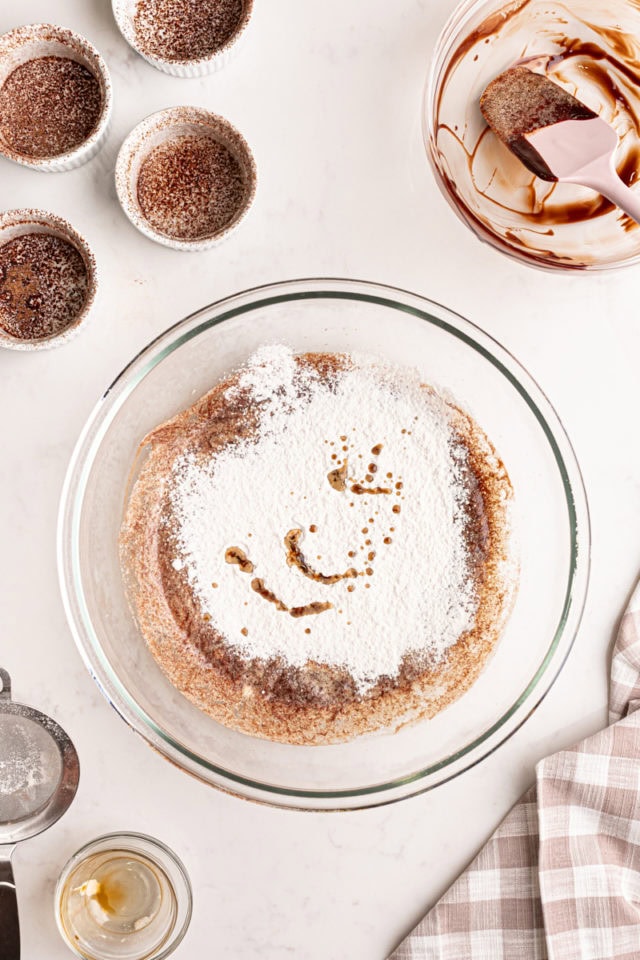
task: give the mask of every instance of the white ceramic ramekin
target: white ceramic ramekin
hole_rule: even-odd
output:
[[[0,155],[31,168],[45,172],[60,172],[81,166],[96,154],[104,142],[112,112],[112,90],[109,72],[105,62],[97,50],[84,38],[71,30],[50,24],[32,24],[18,27],[0,37],[0,87],[15,68],[32,59],[48,56],[67,57],[83,65],[94,75],[100,86],[102,97],[102,109],[98,125],[84,142],[69,152],[48,158],[32,158],[17,153],[0,137]]]
[[[131,131],[123,143],[117,159],[115,177],[117,195],[125,213],[135,227],[152,240],[177,250],[201,251],[215,246],[228,236],[246,216],[255,196],[257,181],[257,173],[255,161],[246,140],[230,122],[220,116],[198,107],[179,106],[160,111],[147,117]],[[220,230],[208,237],[195,240],[183,240],[174,238],[158,232],[143,215],[138,199],[137,182],[142,163],[154,148],[167,140],[187,135],[207,135],[224,144],[232,153],[240,165],[245,186],[245,202],[234,218]]]
[[[253,11],[254,0],[243,0],[243,13],[236,30],[224,45],[208,56],[191,60],[167,60],[145,52],[141,47],[137,39],[134,20],[139,0],[112,0],[113,13],[117,24],[124,38],[138,54],[159,70],[176,77],[189,78],[201,77],[215,72],[225,66],[233,57],[246,33]]]
[[[82,307],[71,324],[60,333],[50,337],[36,340],[24,340],[13,337],[0,328],[0,347],[21,351],[32,351],[46,349],[64,344],[74,337],[86,319],[94,301],[97,289],[97,271],[95,258],[85,239],[65,220],[53,214],[37,209],[16,209],[0,213],[0,247],[16,237],[31,233],[43,233],[58,237],[69,242],[81,255],[87,270],[88,284],[86,297]]]

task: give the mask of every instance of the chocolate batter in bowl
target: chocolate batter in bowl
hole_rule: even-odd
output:
[[[640,227],[625,214],[595,191],[576,185],[544,182],[531,174],[490,131],[480,113],[479,99],[487,83],[509,66],[522,63],[564,87],[613,126],[620,140],[615,166],[624,182],[632,188],[640,173],[640,6],[627,0],[581,0],[575,1],[513,0],[504,4],[494,0],[466,1],[455,11],[438,42],[425,94],[423,118],[425,143],[440,188],[456,211],[478,236],[509,255],[528,263],[555,269],[606,269],[636,262],[640,257]]]

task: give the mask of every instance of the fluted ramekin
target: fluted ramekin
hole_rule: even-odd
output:
[[[229,121],[202,108],[189,106],[178,106],[157,112],[147,117],[132,130],[123,143],[117,159],[115,175],[116,191],[124,212],[135,227],[152,240],[177,250],[201,251],[217,245],[231,233],[245,217],[254,200],[257,182],[257,170],[253,155],[245,139]],[[144,215],[139,203],[137,187],[140,169],[145,159],[155,147],[164,142],[185,135],[199,135],[208,136],[224,144],[237,160],[241,170],[245,189],[243,203],[233,218],[219,230],[209,236],[193,240],[181,239],[164,234],[154,228]]]
[[[233,58],[246,34],[253,10],[254,0],[243,0],[243,11],[235,31],[221,47],[204,57],[185,60],[181,59],[173,60],[161,58],[145,51],[138,40],[135,27],[135,16],[139,0],[112,0],[113,14],[119,29],[125,39],[134,50],[148,62],[159,70],[173,76],[184,78],[195,78],[211,74],[222,68]]]
[[[29,60],[49,56],[66,57],[79,63],[91,72],[99,83],[102,99],[102,106],[99,122],[93,131],[80,145],[69,151],[52,157],[29,157],[15,151],[5,142],[0,133],[0,155],[36,170],[47,172],[61,172],[81,166],[93,157],[102,146],[108,129],[112,108],[112,90],[110,76],[106,63],[95,47],[79,34],[60,26],[49,24],[31,24],[18,27],[0,37],[0,87],[15,69]]]
[[[55,236],[70,243],[82,257],[87,273],[87,290],[85,300],[75,317],[67,327],[59,333],[40,339],[20,339],[12,336],[0,327],[0,347],[20,351],[30,351],[41,350],[62,345],[74,337],[86,319],[95,299],[98,281],[95,257],[84,238],[64,219],[54,214],[38,209],[16,209],[0,213],[0,247],[19,236],[32,233],[40,233]]]

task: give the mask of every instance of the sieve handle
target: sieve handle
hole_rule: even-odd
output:
[[[0,850],[0,957],[4,960],[20,960],[20,939],[17,897],[10,857],[5,855]]]

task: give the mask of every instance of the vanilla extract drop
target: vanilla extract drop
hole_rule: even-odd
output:
[[[339,492],[342,492],[346,489],[347,481],[348,461],[346,459],[341,466],[331,471],[327,475],[327,479],[331,487]]]
[[[358,495],[368,494],[375,495],[387,495],[392,493],[391,489],[386,487],[366,487],[359,483],[354,483],[350,488],[352,492]]]
[[[240,570],[245,573],[252,573],[255,567],[244,551],[240,547],[232,546],[225,551],[225,561],[229,564],[239,566]]]

